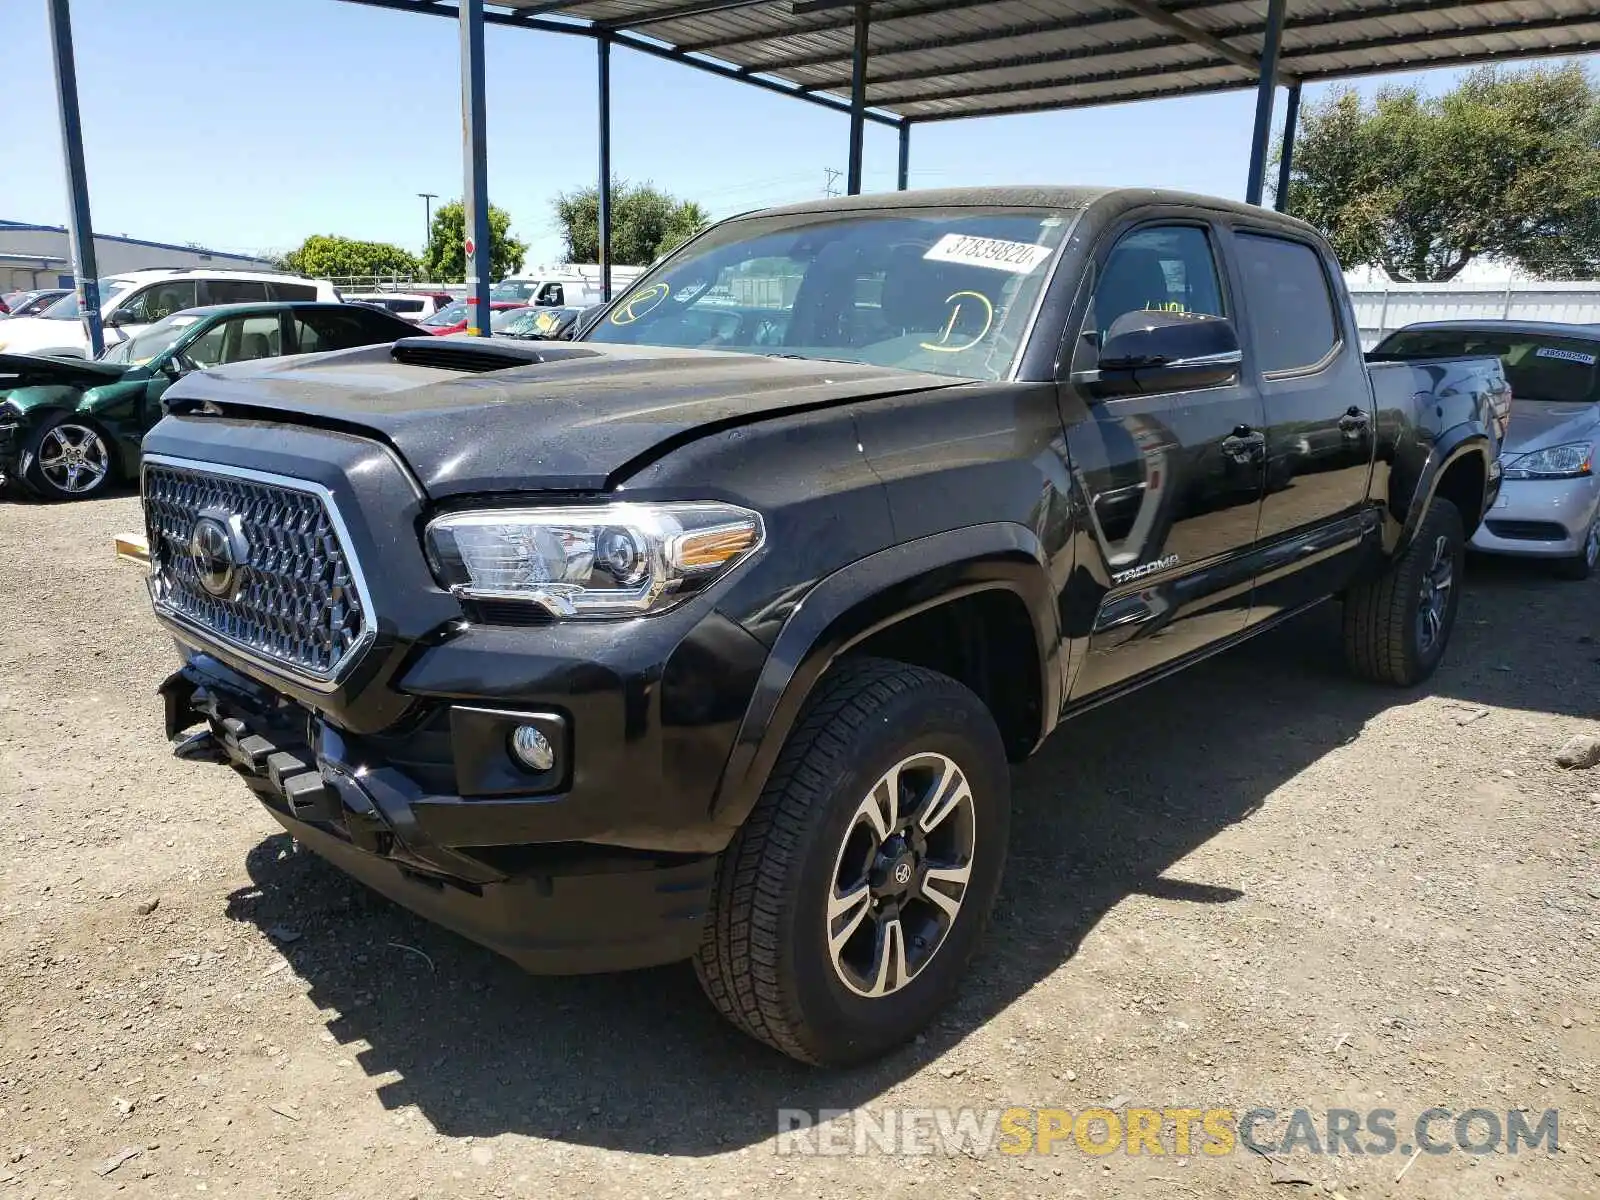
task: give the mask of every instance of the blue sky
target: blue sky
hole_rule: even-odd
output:
[[[458,45],[455,22],[321,0],[72,0],[90,194],[95,227],[102,232],[248,251],[291,248],[310,233],[334,233],[418,247],[423,233],[422,190],[453,198],[461,193]],[[716,215],[819,195],[828,169],[846,166],[846,117],[618,48],[612,62],[613,172],[700,202]],[[1070,112],[936,124],[912,129],[911,186],[1041,182],[1161,185],[1242,197],[1254,93],[1235,93]],[[556,193],[592,183],[596,148],[594,48],[587,40],[491,27],[487,30],[490,194],[531,247],[529,263],[558,259],[561,243],[550,205]],[[0,103],[0,218],[61,223],[67,206],[42,0],[0,2],[0,44],[7,46],[5,100]],[[865,155],[866,190],[894,187],[895,131],[868,123]],[[1450,86],[1459,73],[1439,70],[1418,76],[1431,90]],[[1307,102],[1327,91],[1312,85]]]

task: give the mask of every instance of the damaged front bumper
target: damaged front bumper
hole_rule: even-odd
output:
[[[684,959],[698,947],[715,871],[716,856],[639,850],[567,840],[506,845],[502,836],[509,808],[560,808],[560,796],[499,797],[484,805],[471,796],[442,795],[418,780],[418,772],[375,751],[371,740],[354,739],[323,718],[204,655],[194,655],[161,685],[167,734],[180,757],[229,765],[243,779],[275,819],[301,843],[386,897],[539,973],[560,974],[629,969]],[[496,736],[507,714],[481,709],[452,711],[454,737]],[[450,812],[451,845],[444,845],[428,828],[428,812]],[[481,840],[472,837],[474,813],[483,823]]]

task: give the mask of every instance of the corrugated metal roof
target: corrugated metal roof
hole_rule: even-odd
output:
[[[1237,58],[1260,55],[1268,0],[877,0],[870,5],[866,102],[880,113],[923,121],[1073,107],[1254,87],[1255,71]],[[1502,59],[1600,51],[1600,3],[1584,0],[1288,0],[1279,79],[1313,81]],[[495,0],[493,8],[504,14],[606,29],[649,39],[663,49],[837,100],[849,97],[853,38],[853,6],[801,3],[798,15],[793,0]]]

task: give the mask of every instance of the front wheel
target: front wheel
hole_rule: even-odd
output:
[[[116,481],[116,466],[110,438],[93,423],[74,414],[62,413],[47,420],[29,439],[24,448],[22,480],[29,490],[41,498],[52,500],[87,499],[104,493]]]
[[[934,1017],[956,988],[979,940],[1000,883],[1009,825],[1009,778],[1001,739],[989,712],[976,695],[952,679],[924,669],[886,660],[862,659],[843,663],[822,681],[786,744],[756,808],[723,856],[696,973],[709,999],[735,1026],[798,1060],[840,1066],[872,1058],[911,1038]]]
[[[1406,552],[1388,562],[1381,575],[1350,588],[1344,605],[1343,630],[1346,658],[1355,673],[1369,680],[1408,687],[1428,679],[1441,661],[1458,609],[1465,554],[1465,540],[1460,511],[1448,500],[1435,497]]]

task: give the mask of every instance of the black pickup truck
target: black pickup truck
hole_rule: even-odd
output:
[[[1376,682],[1415,686],[1440,662],[1458,605],[1464,543],[1495,496],[1508,395],[1495,357],[1365,364],[1336,260],[1311,228],[1259,208],[1160,191],[1049,188],[926,192],[820,202],[723,221],[676,251],[568,342],[430,339],[195,372],[168,392],[169,415],[147,437],[142,481],[155,612],[177,640],[183,666],[164,683],[167,732],[182,756],[231,764],[298,840],[397,901],[540,972],[602,971],[692,958],[707,995],[736,1026],[801,1060],[834,1065],[868,1058],[908,1038],[946,1002],[972,956],[999,886],[1009,833],[1009,771],[1064,720],[1338,596],[1351,667]]]

